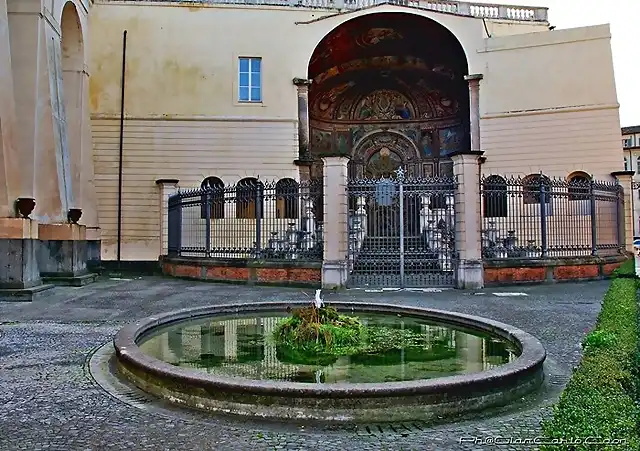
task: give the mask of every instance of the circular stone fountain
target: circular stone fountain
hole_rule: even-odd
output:
[[[114,338],[118,372],[143,391],[177,404],[211,411],[256,417],[286,419],[309,419],[338,422],[436,421],[507,404],[538,388],[543,381],[544,348],[535,337],[508,325],[478,317],[437,310],[391,305],[335,302],[330,305],[341,313],[356,316],[373,331],[409,330],[411,346],[377,353],[372,349],[339,356],[320,356],[316,359],[291,355],[271,341],[273,331],[291,308],[308,307],[308,303],[287,302],[246,305],[223,305],[183,310],[147,318],[125,327]]]

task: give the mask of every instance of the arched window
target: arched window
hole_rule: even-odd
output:
[[[532,174],[525,177],[522,182],[523,190],[523,204],[541,204],[541,188],[544,187],[544,203],[549,204],[551,203],[551,197],[550,193],[551,189],[551,184],[549,178],[540,174]]]
[[[205,191],[201,197],[201,218],[206,220],[207,214],[207,200],[208,198],[210,213],[210,219],[223,219],[225,215],[225,187],[223,182],[220,178],[213,176],[204,179],[201,184],[201,190]]]
[[[289,178],[285,178],[278,181],[275,186],[276,198],[276,217],[279,219],[298,219],[299,201],[299,184],[293,179]]]
[[[262,183],[255,178],[244,178],[239,181],[236,186],[236,218],[249,219],[255,219],[257,214],[257,210],[259,210],[261,219],[264,215],[264,188]]]
[[[573,173],[568,176],[568,200],[572,201],[585,200],[590,200],[591,181],[591,177],[587,174],[583,172],[579,171]]]
[[[484,217],[490,218],[501,217],[507,217],[507,183],[503,177],[497,175],[493,175],[486,178],[483,183],[483,203]]]

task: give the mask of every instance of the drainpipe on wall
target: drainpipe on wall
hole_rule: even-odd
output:
[[[120,270],[121,260],[122,228],[122,196],[123,174],[123,152],[124,122],[125,88],[126,62],[127,30],[124,30],[123,37],[122,67],[121,86],[120,124],[119,139],[119,164],[118,168],[119,172],[118,181],[118,209],[117,214],[118,218],[117,231],[117,254],[118,270]]]

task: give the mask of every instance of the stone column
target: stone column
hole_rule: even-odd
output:
[[[475,74],[471,75],[465,76],[465,80],[467,80],[469,85],[469,97],[470,101],[469,105],[470,111],[470,131],[471,137],[470,150],[476,152],[481,150],[480,119],[480,99],[479,94],[480,82],[483,78],[483,74]]]
[[[481,210],[479,180],[479,169],[478,159],[483,152],[467,152],[452,155],[454,176],[458,184],[455,199],[454,209],[455,213],[455,243],[459,258],[456,282],[457,288],[466,289],[478,289],[484,287],[484,276],[481,252],[481,221],[480,214]]]
[[[347,169],[348,157],[340,156],[323,157],[324,169],[323,175],[324,199],[323,237],[324,253],[322,271],[322,287],[330,289],[344,287],[347,281],[348,211],[347,186]]]
[[[308,93],[311,80],[300,78],[294,78],[293,82],[297,89],[298,123],[298,159],[295,160],[295,164],[298,165],[300,173],[300,180],[308,180],[310,177],[310,168],[312,161],[310,154],[310,131],[309,116]]]
[[[22,186],[20,160],[16,137],[18,132],[16,116],[16,108],[14,96],[14,88],[7,8],[6,1],[0,0],[0,217],[14,217],[14,201],[21,196],[30,196],[31,192],[22,192]]]
[[[46,9],[50,3],[37,1],[7,0],[15,102],[17,122],[21,125],[17,128],[16,137],[20,151],[20,167],[22,174],[22,195],[36,197],[37,203],[33,218],[43,222],[64,222],[69,208],[74,207],[71,190],[71,171],[68,156],[67,133],[64,104],[61,98],[62,88],[61,56],[59,29],[48,19],[50,12]]]
[[[634,215],[632,209],[632,203],[631,196],[633,195],[632,186],[634,171],[618,171],[610,173],[616,179],[623,189],[623,198],[622,211],[620,215],[622,223],[617,225],[620,227],[620,231],[618,235],[622,240],[621,246],[628,252],[634,252],[633,240],[634,236]]]
[[[179,180],[177,179],[159,179],[155,182],[159,188],[159,200],[160,222],[160,244],[159,255],[163,256],[168,254],[168,201],[169,197],[177,192]]]
[[[38,264],[37,254],[39,247],[39,230],[37,221],[32,220],[28,218],[0,218],[0,301],[5,302],[15,301],[20,302],[31,301],[44,291],[54,286],[52,285],[42,285]]]
[[[55,224],[39,224],[39,237],[41,245],[38,254],[38,262],[43,280],[61,285],[83,286],[96,280],[97,275],[89,272],[87,268],[87,251],[86,226],[75,223],[59,223]]]

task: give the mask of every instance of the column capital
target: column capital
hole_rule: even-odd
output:
[[[485,152],[483,151],[466,150],[462,150],[453,153],[448,156],[453,160],[454,164],[459,161],[464,164],[471,163],[476,164],[481,157],[482,159]]]
[[[160,185],[178,185],[179,181],[178,179],[171,179],[167,178],[165,179],[157,179],[155,182],[155,184]]]
[[[349,162],[350,158],[349,156],[343,155],[328,155],[322,157],[322,160],[325,166],[334,166],[345,165]]]
[[[464,76],[464,79],[469,82],[473,82],[476,81],[478,82],[484,78],[484,75],[482,74],[472,74]]]
[[[298,87],[307,87],[312,84],[312,80],[304,78],[299,78],[295,77],[297,78],[293,78],[293,84],[297,86]]]
[[[630,179],[635,173],[635,171],[616,171],[611,173],[612,176],[619,180]]]

